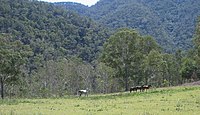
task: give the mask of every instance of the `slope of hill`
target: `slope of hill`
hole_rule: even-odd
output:
[[[155,12],[161,19],[161,20],[165,27],[165,31],[172,37],[173,41],[178,48],[182,49],[186,49],[191,48],[192,44],[191,43],[191,39],[193,36],[197,19],[197,18],[200,14],[200,1],[198,0],[164,0],[160,1],[148,0],[137,0],[139,1],[147,6]]]
[[[183,50],[191,48],[192,44],[191,39],[193,36],[194,31],[197,18],[198,15],[200,15],[200,0],[163,0],[161,1],[151,0],[100,0],[97,4],[91,7],[85,8],[81,10],[77,5],[71,4],[61,5],[68,9],[73,10],[83,15],[90,17],[103,24],[109,27],[114,29],[124,27],[135,28],[141,32],[141,33],[150,35],[154,37],[161,45],[170,50],[175,47]]]
[[[30,46],[34,52],[34,56],[41,55],[45,61],[46,60],[53,59],[53,60],[57,59],[61,56],[63,57],[72,56],[76,56],[81,58],[86,61],[91,61],[95,59],[104,41],[107,37],[107,31],[101,26],[92,21],[92,20],[85,17],[82,17],[71,11],[64,10],[52,4],[47,3],[43,2],[26,0],[0,0],[0,33],[5,33],[10,34],[13,38],[21,41],[25,44]]]

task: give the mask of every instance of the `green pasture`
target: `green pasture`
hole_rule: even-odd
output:
[[[90,95],[87,97],[80,97],[74,96],[56,99],[12,99],[0,100],[0,115],[200,115],[200,86],[195,86],[191,87],[180,87],[166,88],[152,89],[147,92],[135,92],[131,93],[127,92],[110,94],[105,95],[101,94],[97,95]]]

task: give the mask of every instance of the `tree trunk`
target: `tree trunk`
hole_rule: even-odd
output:
[[[125,91],[128,91],[128,69],[126,63],[125,66]]]
[[[150,75],[145,73],[147,72],[144,72],[145,74],[144,73],[145,77],[144,75],[145,80],[145,84],[148,85],[148,75]]]
[[[0,81],[1,83],[1,98],[4,99],[4,88],[3,79],[2,76]]]

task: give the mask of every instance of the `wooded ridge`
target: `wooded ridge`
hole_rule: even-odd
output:
[[[192,38],[195,30],[195,26],[197,23],[197,18],[200,14],[200,0],[101,0],[96,4],[90,7],[85,6],[80,4],[70,3],[56,3],[56,5],[65,7],[65,9],[72,10],[82,15],[89,17],[106,26],[114,30],[118,28],[125,27],[137,29],[141,34],[153,36],[156,40],[165,50],[170,52],[175,50],[173,49],[178,49],[187,50],[192,48]]]

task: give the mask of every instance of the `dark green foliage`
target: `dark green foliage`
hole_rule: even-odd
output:
[[[76,56],[81,58],[86,61],[90,62],[96,58],[99,50],[107,36],[108,38],[107,32],[104,28],[90,20],[90,19],[79,16],[73,12],[64,10],[57,7],[52,4],[47,3],[43,2],[24,0],[4,0],[0,2],[0,15],[1,13],[0,22],[0,33],[9,33],[15,38],[13,39],[19,40],[28,45],[32,48],[35,56],[42,54],[43,60],[48,60],[52,59],[55,60],[62,56],[68,57],[71,56]],[[34,58],[30,59],[34,61]]]
[[[142,79],[141,75],[142,76],[144,72],[144,68],[142,68],[146,56],[147,57],[150,53],[151,55],[151,51],[155,51],[156,53],[155,55],[153,52],[152,55],[152,60],[156,62],[157,63],[160,58],[159,54],[157,54],[157,53],[160,53],[155,50],[159,51],[159,47],[155,41],[150,37],[143,37],[138,34],[135,30],[125,29],[121,29],[123,30],[120,30],[110,37],[104,45],[104,47],[101,59],[106,65],[115,69],[116,70],[116,74],[115,76],[122,80],[123,84],[124,82],[125,90],[127,91],[131,80],[135,81],[135,84],[139,84],[139,80],[141,83]],[[148,67],[153,67],[148,64],[144,66]],[[155,68],[159,68],[156,65]],[[156,56],[159,57],[155,59]],[[148,76],[150,76],[149,73]]]
[[[139,43],[140,36],[133,30],[123,29],[125,30],[121,30],[112,36],[108,39],[107,43],[104,44],[104,48],[102,58],[102,62],[106,63],[109,66],[116,69],[117,73],[118,72],[116,76],[120,77],[124,77],[121,79],[123,79],[126,92],[128,89],[128,79],[130,78],[130,74],[134,72],[131,72],[132,64],[135,64],[137,55],[137,46],[139,45],[138,41]],[[137,61],[139,61],[138,59]]]
[[[192,76],[196,70],[197,69],[195,61],[191,59],[187,58],[183,59],[181,71],[180,71],[183,78],[187,79],[191,79],[192,77]]]
[[[58,2],[53,4],[60,6],[59,7],[63,6],[61,7],[66,7],[67,9],[76,11],[81,14],[83,14],[87,13],[87,11],[88,7],[79,3],[69,2]]]
[[[196,30],[193,41],[194,43],[194,44],[196,51],[197,54],[200,58],[200,16],[197,24],[196,29]]]
[[[114,29],[124,27],[135,28],[141,33],[145,35],[149,35],[153,36],[162,47],[167,51],[175,51],[175,48],[181,49],[185,50],[191,48],[192,44],[191,39],[193,35],[196,21],[198,15],[200,15],[200,0],[100,0],[97,4],[86,9],[85,6],[81,11],[79,6],[75,4],[76,5],[70,4],[64,4],[65,7],[70,10],[74,10],[80,14],[88,16],[105,25],[109,27]],[[73,9],[70,8],[73,7]]]
[[[200,79],[200,16],[197,24],[196,29],[196,30],[193,41],[194,43],[194,49],[192,51],[192,58],[196,61],[196,65],[197,69],[195,72],[196,72],[197,76],[199,76]]]
[[[21,68],[24,63],[25,63],[26,59],[26,58],[29,54],[27,50],[28,50],[28,47],[24,46],[20,41],[17,41],[13,42],[9,35],[4,34],[0,34],[0,80],[1,90],[1,94],[2,100],[4,97],[4,85],[14,85],[19,84],[18,80],[19,80],[21,76],[18,75],[22,75],[21,72],[22,72]]]
[[[58,60],[63,59],[69,59],[74,57],[89,63],[97,59],[98,55],[105,40],[108,36],[109,31],[100,25],[85,17],[82,17],[73,12],[62,9],[52,4],[44,2],[40,2],[36,0],[0,0],[0,34],[10,35],[12,42],[19,41],[20,43],[29,47],[28,51],[29,50],[32,55],[28,56],[27,62],[23,67],[17,66],[21,61],[16,59],[25,59],[21,55],[12,51],[12,53],[16,54],[12,56],[8,55],[3,59],[10,59],[16,70],[22,69],[24,72],[25,78],[19,80],[23,81],[16,87],[12,85],[5,89],[5,93],[9,94],[9,92],[14,91],[17,96],[22,96],[30,91],[29,96],[40,96],[40,92],[42,97],[49,96],[49,94],[62,95],[62,93],[67,91],[62,89],[64,80],[59,78],[64,72],[59,70],[60,73],[50,74],[49,75],[48,71],[53,71],[53,67],[50,64],[51,69],[47,68],[47,62],[56,65],[58,69],[63,69],[61,65],[69,62],[64,61],[58,65],[55,64]],[[1,64],[0,66],[5,66],[2,68],[10,74],[14,72],[10,65],[8,67]],[[77,71],[72,71],[73,76],[69,75],[63,77],[72,77],[72,79],[76,81],[77,79],[73,78],[74,76],[77,77]],[[68,90],[69,94],[74,94],[77,89],[76,85],[73,90]],[[1,47],[2,51],[9,54],[3,46],[5,42],[1,42]],[[53,89],[59,88],[59,90],[55,91],[51,88],[52,85],[57,86]],[[9,76],[9,82],[17,81],[13,76],[11,81]],[[48,87],[42,87],[44,83],[49,83]],[[68,81],[74,85],[76,84],[73,81]],[[72,58],[73,61],[69,63],[75,66]],[[11,47],[9,43],[5,46]],[[50,82],[45,80],[50,78]],[[1,71],[0,75],[5,73]],[[38,91],[35,91],[35,88],[38,88]],[[25,49],[21,49],[25,51],[28,49],[24,48]],[[5,54],[1,52],[1,56]],[[35,81],[37,80],[41,80],[41,82]],[[36,78],[40,75],[39,79]],[[58,83],[56,85],[52,83]],[[11,63],[8,61],[9,65]],[[45,74],[42,78],[41,76]],[[38,82],[40,84],[35,84]],[[8,77],[9,75],[5,76]]]

